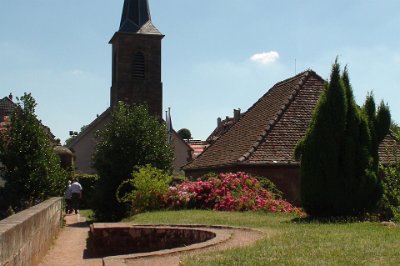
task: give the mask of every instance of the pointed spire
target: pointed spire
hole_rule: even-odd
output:
[[[132,32],[137,33],[142,27],[144,25],[149,21],[151,21],[151,18],[149,9],[148,0],[125,0],[124,3],[119,32]]]

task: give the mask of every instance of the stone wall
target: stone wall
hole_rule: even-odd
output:
[[[100,223],[91,224],[89,238],[89,250],[94,257],[100,257],[149,252],[188,246],[194,244],[204,242],[217,236],[214,232],[204,229],[164,226],[143,226],[119,223],[119,224],[110,223],[108,224]]]
[[[0,265],[14,266],[25,265],[37,265],[48,250],[52,242],[57,235],[62,225],[62,198],[53,198],[31,208],[18,213],[0,221]]]

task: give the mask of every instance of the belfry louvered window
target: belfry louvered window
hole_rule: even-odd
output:
[[[132,64],[132,74],[134,79],[144,79],[145,77],[145,58],[143,53],[141,52],[137,52],[134,56]]]

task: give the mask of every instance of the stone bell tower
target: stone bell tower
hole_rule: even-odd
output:
[[[148,0],[125,0],[122,13],[120,28],[114,35],[110,41],[112,45],[112,75],[111,98],[110,104],[112,109],[119,101],[123,101],[128,104],[147,104],[150,114],[162,117],[162,92],[161,69],[161,43],[164,36],[158,30],[152,23],[149,9]]]

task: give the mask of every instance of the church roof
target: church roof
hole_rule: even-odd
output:
[[[130,33],[153,34],[157,34],[161,35],[157,28],[152,24],[151,19],[149,7],[148,0],[125,0],[124,3],[122,15],[120,25],[119,32]]]
[[[249,164],[256,165],[260,164],[289,163],[298,163],[293,156],[295,146],[299,139],[304,136],[312,115],[313,110],[324,88],[325,81],[312,70],[308,70],[293,77],[276,84],[265,94],[224,134],[195,160],[184,168],[185,170],[198,169],[204,169],[228,166]]]

